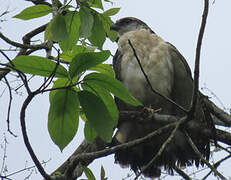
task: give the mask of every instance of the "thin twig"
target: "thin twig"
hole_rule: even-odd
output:
[[[224,161],[230,158],[231,158],[231,155],[229,155],[225,157],[215,163],[214,166],[216,168]],[[204,180],[213,172],[212,170],[203,178],[201,179]]]
[[[30,44],[30,39],[36,35],[44,31],[45,31],[45,30],[47,26],[47,24],[45,24],[35,29],[28,33],[24,36],[23,37],[23,45],[27,46],[28,47],[32,47],[28,44]],[[36,50],[40,50],[38,49],[29,48],[31,50],[28,50],[28,48],[23,48],[22,47],[16,56],[23,55],[28,55]],[[1,72],[0,70],[0,80],[7,75],[10,71],[10,69],[7,69]],[[5,38],[5,40],[9,40],[9,42],[14,42],[12,41],[4,36]],[[47,48],[50,48],[47,45],[46,43]],[[14,45],[18,45],[20,44],[16,44]],[[41,45],[43,45],[42,43]],[[36,44],[35,46],[37,46]]]
[[[163,144],[156,155],[152,159],[148,164],[144,166],[140,172],[138,173],[134,179],[135,180],[137,180],[140,175],[155,162],[157,158],[161,156],[162,153],[166,147],[172,140],[174,136],[180,125],[181,124],[184,122],[187,117],[185,117],[183,118],[177,122],[176,126],[175,127],[171,134],[168,138]]]
[[[60,63],[59,59],[60,57],[60,52],[61,51],[57,50],[58,54],[58,57],[56,65],[54,69],[46,80],[40,87],[38,90],[40,91],[44,91],[51,83],[53,79],[55,76],[55,74],[57,70]]]
[[[9,57],[2,51],[0,49],[0,53],[8,60],[10,65],[6,64],[4,64],[0,63],[0,65],[1,65],[14,70],[16,71],[23,82],[27,91],[28,95],[29,93],[30,95],[31,91],[29,87],[26,75],[22,72],[16,68],[15,67],[13,63]]]
[[[51,7],[51,4],[43,0],[25,0],[31,2],[36,5],[43,4],[41,5],[46,5]]]
[[[0,173],[1,174],[4,172],[5,166],[7,155],[7,146],[8,142],[7,141],[5,133],[4,136],[4,143],[3,152],[2,159],[2,163],[1,167],[2,165]]]
[[[204,10],[203,12],[201,25],[200,30],[198,37],[196,51],[195,63],[194,76],[193,96],[192,103],[190,110],[190,114],[192,117],[195,112],[198,98],[199,78],[200,59],[200,57],[202,41],[205,29],[208,14],[209,6],[209,0],[204,0]]]
[[[128,42],[131,47],[133,51],[134,55],[135,56],[138,63],[143,74],[144,75],[147,82],[149,86],[149,87],[153,93],[159,95],[161,97],[162,97],[172,104],[174,105],[181,110],[187,114],[188,112],[187,110],[178,104],[176,103],[172,100],[166,96],[160,93],[153,88],[151,83],[147,75],[144,70],[140,61],[138,57],[135,49],[132,44],[130,40],[128,38]]]
[[[188,174],[187,174],[178,167],[176,166],[174,166],[173,169],[181,176],[186,180],[191,180],[191,179]]]
[[[16,137],[18,136],[14,134],[10,129],[10,114],[11,110],[12,100],[13,99],[10,85],[6,77],[4,77],[4,79],[8,88],[9,92],[9,101],[7,115],[7,120],[6,118],[7,124],[7,128],[9,133],[15,137]]]
[[[8,177],[9,177],[22,172],[28,170],[33,169],[31,168],[36,168],[36,167],[34,164],[33,166],[27,167],[20,170],[18,170],[14,172],[7,175],[5,176]],[[50,160],[50,159],[46,161],[41,163],[41,164],[45,164],[49,162]]]
[[[185,134],[187,138],[187,139],[190,144],[192,148],[196,154],[201,160],[201,161],[207,165],[213,172],[223,180],[227,180],[227,178],[226,178],[212,165],[204,158],[197,148],[193,142],[191,138],[186,131]]]

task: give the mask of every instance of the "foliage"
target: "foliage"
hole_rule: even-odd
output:
[[[50,41],[58,44],[61,51],[57,51],[57,57],[51,58],[36,56],[18,56],[12,62],[12,70],[16,70],[24,73],[46,77],[53,78],[53,85],[50,90],[50,106],[48,118],[48,129],[51,137],[55,144],[62,150],[66,147],[76,134],[78,127],[80,114],[85,121],[84,133],[87,140],[92,141],[98,136],[107,142],[111,141],[113,130],[117,123],[118,119],[118,112],[112,94],[133,105],[140,105],[140,103],[131,96],[121,82],[114,78],[114,73],[111,66],[107,64],[102,64],[110,57],[110,50],[103,50],[103,45],[107,37],[113,41],[116,39],[116,34],[110,30],[110,26],[113,22],[110,17],[118,13],[119,8],[113,8],[100,13],[97,9],[104,10],[101,0],[80,0],[77,7],[69,5],[66,0],[55,13],[49,5],[35,5],[25,9],[13,17],[25,20],[29,20],[33,18],[38,18],[52,13],[56,14],[50,21],[46,28],[44,35],[44,40],[48,42]],[[68,65],[61,64],[63,62],[67,63]]]

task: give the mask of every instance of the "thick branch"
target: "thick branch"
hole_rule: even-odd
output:
[[[22,44],[11,40],[5,36],[0,32],[0,38],[2,39],[9,44],[13,46],[25,49],[37,49],[35,50],[44,49],[48,49],[47,45],[45,44],[47,43],[43,43],[38,45],[34,45]]]
[[[23,36],[22,41],[23,39],[23,44],[30,45],[31,39],[32,38],[38,34],[44,31],[45,31],[46,28],[48,24],[49,23],[45,24],[35,29]],[[28,53],[27,54],[27,49],[25,48],[21,48],[21,49],[17,56],[22,55],[27,55]],[[37,49],[32,49],[29,51],[34,51]]]
[[[31,157],[35,164],[38,169],[38,170],[43,177],[47,180],[52,180],[50,176],[47,174],[39,161],[32,148],[29,141],[26,130],[25,115],[26,109],[29,104],[32,100],[35,95],[35,93],[33,93],[29,95],[24,102],[22,108],[21,107],[20,117],[20,121],[22,130],[23,138],[25,145]]]
[[[215,105],[213,102],[206,98],[203,99],[203,100],[208,108],[212,114],[218,118],[218,120],[223,122],[225,126],[226,126],[230,127],[231,125],[231,116],[227,113]]]
[[[119,145],[99,151],[96,152],[79,154],[79,155],[73,157],[73,159],[71,159],[64,176],[65,177],[68,179],[74,179],[77,177],[73,177],[73,171],[78,164],[87,160],[92,160],[106,156],[107,156],[116,152],[117,151],[133,147],[139,144],[141,144],[157,135],[164,133],[170,129],[171,129],[178,123],[172,123],[159,129],[155,131],[142,138],[137,139],[133,141]]]

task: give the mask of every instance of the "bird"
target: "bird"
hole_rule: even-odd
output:
[[[161,109],[158,114],[172,115],[180,118],[186,116],[186,113],[173,104],[166,100],[165,96],[188,111],[191,105],[193,90],[193,80],[188,63],[175,46],[164,40],[159,36],[144,22],[134,17],[126,17],[118,20],[110,26],[110,29],[117,32],[118,36],[117,42],[118,48],[113,58],[113,66],[116,78],[122,82],[131,95],[141,102],[144,106],[154,110]],[[197,167],[204,164],[195,153],[188,141],[187,141],[184,127],[177,130],[171,142],[167,145],[162,153],[152,165],[142,172],[144,176],[151,177],[159,177],[161,174],[161,169],[164,168],[169,174],[173,174],[173,170],[176,165],[181,166],[191,165],[195,163]],[[169,136],[171,132],[154,137],[149,141],[131,148],[119,151],[115,153],[115,162],[120,164],[123,167],[130,167],[136,173],[140,172],[150,161],[157,153],[162,145]],[[124,121],[118,123],[117,130],[111,144],[116,145],[128,142],[144,136],[164,126],[160,123],[150,122],[138,122],[134,120]],[[193,133],[189,133],[191,137],[201,154],[208,159],[210,154],[209,143],[209,139],[200,135],[197,131]],[[201,127],[206,127],[205,114],[199,100],[198,101],[194,115],[194,119],[189,122],[194,125],[197,123]],[[135,107],[130,105],[115,97],[115,100],[119,111],[140,110],[140,107]],[[164,96],[157,94],[150,89],[150,84],[154,90]],[[147,83],[147,77],[150,83]],[[144,72],[142,72],[141,67],[143,68]]]

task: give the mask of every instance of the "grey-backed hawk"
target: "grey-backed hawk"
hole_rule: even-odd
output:
[[[117,31],[118,35],[118,49],[113,59],[113,66],[117,79],[119,79],[133,96],[143,103],[144,106],[156,109],[162,108],[159,113],[163,114],[174,115],[178,117],[184,116],[186,114],[165,99],[154,93],[149,86],[145,77],[138,63],[130,44],[128,42],[129,39],[134,48],[143,68],[155,90],[171,99],[186,109],[189,109],[191,104],[193,88],[193,81],[190,69],[185,59],[174,46],[164,40],[153,32],[145,23],[138,19],[131,17],[127,17],[119,20],[111,26],[111,29]],[[143,174],[150,177],[156,177],[160,176],[160,169],[162,166],[172,174],[173,168],[176,165],[184,166],[195,162],[197,166],[201,163],[199,158],[194,152],[188,142],[182,129],[179,129],[170,143],[165,149],[162,154]],[[115,161],[123,166],[129,166],[136,172],[140,170],[144,166],[154,157],[171,132],[156,136],[152,140],[138,146],[124,150],[115,153]],[[120,122],[117,128],[117,132],[113,140],[116,143],[124,143],[142,137],[164,125],[156,123],[130,121]],[[209,152],[209,139],[200,137],[199,132],[195,132],[192,138],[202,154],[208,158]],[[200,103],[198,103],[195,114],[195,119],[191,120],[200,122],[202,126],[205,125],[204,121],[205,117],[202,109]],[[117,106],[120,111],[136,109],[117,99]]]

